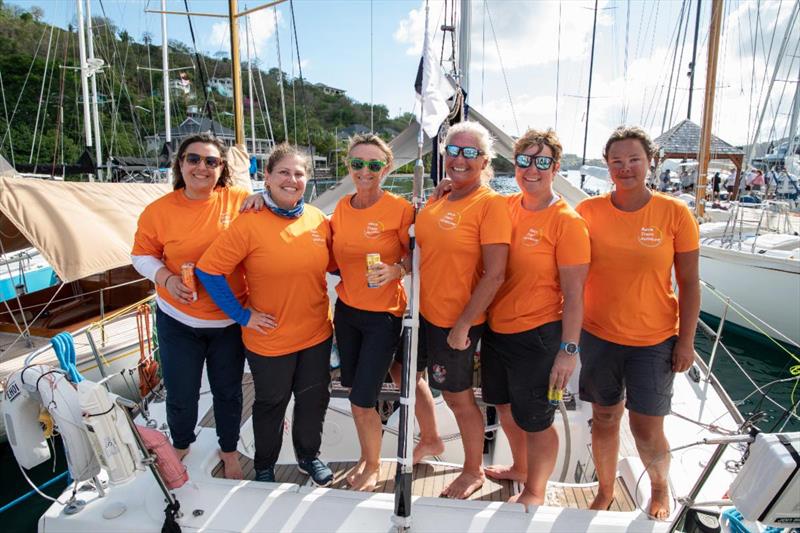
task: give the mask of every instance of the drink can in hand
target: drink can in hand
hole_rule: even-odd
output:
[[[366,253],[367,277],[367,283],[369,288],[375,288],[379,287],[379,284],[371,279],[371,275],[375,269],[376,265],[377,265],[381,262],[381,258],[379,253]]]
[[[181,265],[181,278],[184,285],[192,291],[192,301],[197,301],[197,287],[194,270],[195,268],[195,263],[188,262]]]

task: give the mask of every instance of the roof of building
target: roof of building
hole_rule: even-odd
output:
[[[694,123],[689,119],[685,119],[657,137],[654,141],[657,146],[666,154],[696,154],[699,149],[701,130],[700,126]],[[716,155],[744,155],[744,149],[738,148],[711,134],[711,146],[710,153]]]
[[[215,136],[222,137],[234,137],[234,131],[213,120],[203,117],[188,117],[177,127],[172,128],[172,136],[185,136],[200,133],[209,132],[213,132]]]

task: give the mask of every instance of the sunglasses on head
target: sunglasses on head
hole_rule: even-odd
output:
[[[462,154],[464,158],[469,159],[475,159],[479,156],[484,154],[479,148],[473,147],[463,147],[455,145],[446,145],[445,150],[446,154],[450,157],[455,158]]]
[[[527,169],[533,164],[536,169],[544,171],[550,169],[554,162],[554,158],[547,156],[531,156],[523,154],[519,154],[515,156],[515,162],[516,166],[523,169]]]
[[[213,156],[202,156],[198,154],[192,153],[185,153],[182,158],[185,163],[192,166],[198,166],[202,160],[204,162],[206,167],[210,169],[214,169],[220,166],[224,163],[221,157]]]
[[[380,172],[387,164],[387,162],[379,160],[371,160],[367,161],[359,158],[350,158],[349,163],[350,167],[354,170],[361,170],[366,166],[369,171],[374,172]]]

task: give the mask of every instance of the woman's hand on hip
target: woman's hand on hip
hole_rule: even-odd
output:
[[[682,343],[679,338],[674,347],[672,353],[672,371],[676,373],[681,373],[686,371],[692,366],[694,359],[694,348],[692,344]]]
[[[576,367],[577,363],[577,355],[571,355],[560,349],[552,366],[549,381],[549,389],[563,390],[566,386]]]
[[[256,330],[263,334],[268,334],[270,330],[277,327],[277,323],[274,316],[252,309],[250,309],[251,313],[251,317],[246,326],[248,328]]]

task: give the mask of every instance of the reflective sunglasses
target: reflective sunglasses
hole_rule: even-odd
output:
[[[544,156],[531,156],[523,154],[519,154],[515,156],[515,162],[516,166],[523,169],[527,169],[533,164],[536,169],[544,171],[550,169],[554,163],[554,159],[552,157]]]
[[[182,158],[189,166],[195,166],[199,165],[201,161],[204,161],[206,167],[210,169],[214,169],[218,167],[223,165],[224,161],[220,157],[214,156],[202,156],[198,154],[192,153],[185,153]]]
[[[483,155],[483,152],[479,149],[475,147],[463,147],[455,145],[446,145],[445,150],[446,154],[450,157],[455,158],[462,154],[465,159],[476,159],[478,156]]]
[[[381,171],[387,164],[387,162],[379,160],[372,160],[366,161],[362,159],[358,158],[350,158],[349,163],[350,167],[354,170],[361,170],[366,166],[369,171],[376,173]]]

